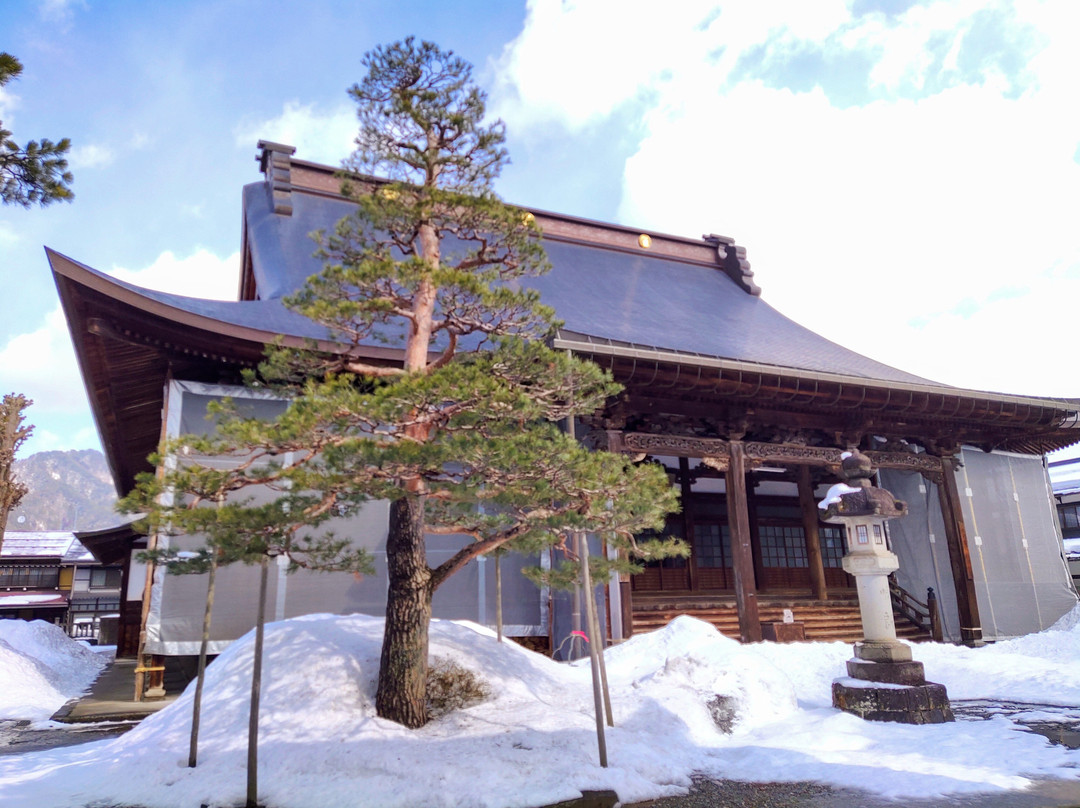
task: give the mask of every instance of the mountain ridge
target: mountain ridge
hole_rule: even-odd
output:
[[[59,451],[42,451],[16,461],[13,467],[14,477],[28,486],[29,490],[23,500],[9,515],[5,529],[9,531],[91,530],[114,526],[124,518],[114,510],[117,497],[112,477],[103,454],[97,449]]]

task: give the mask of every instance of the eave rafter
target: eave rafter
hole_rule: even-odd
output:
[[[708,466],[719,471],[725,471],[733,442],[724,439],[674,435],[625,432],[616,430],[605,430],[590,435],[591,444],[611,451],[635,455],[655,455],[702,458]],[[835,471],[840,468],[843,450],[838,448],[747,441],[742,443],[748,470],[770,464],[803,465],[824,467]],[[923,453],[903,452],[865,451],[876,467],[914,471],[926,474],[936,474],[941,472],[941,457]]]
[[[608,355],[596,357],[625,386],[624,403],[626,411],[707,418],[730,417],[731,412],[742,412],[753,424],[816,430],[828,435],[857,431],[897,439],[912,439],[922,444],[964,443],[982,448],[1042,453],[1080,441],[1080,402],[1001,395],[939,386],[920,389],[871,380],[802,378],[797,371],[751,372],[632,359]]]

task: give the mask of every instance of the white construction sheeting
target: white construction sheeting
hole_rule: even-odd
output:
[[[1078,602],[1063,557],[1063,546],[1043,457],[1001,452],[987,453],[968,446],[961,454],[962,465],[956,474],[984,639],[999,640],[1035,632],[1049,627]],[[881,484],[909,504],[909,516],[889,522],[891,543],[900,560],[897,582],[921,600],[930,586],[938,595],[945,639],[960,640],[956,596],[937,488],[917,473],[882,469]]]

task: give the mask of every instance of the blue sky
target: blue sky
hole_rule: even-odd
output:
[[[508,122],[512,163],[497,186],[504,198],[521,204],[689,236],[718,231],[744,244],[766,301],[803,324],[872,357],[947,384],[1025,394],[1080,397],[1069,350],[1080,294],[1080,199],[1079,10],[1071,0],[998,2],[872,0],[764,3],[693,0],[659,6],[639,0],[500,2],[351,2],[7,0],[0,47],[23,60],[24,77],[0,91],[0,117],[17,139],[71,137],[76,201],[43,209],[0,209],[0,273],[6,298],[0,325],[0,392],[23,391],[36,401],[28,416],[38,429],[25,451],[98,445],[43,250],[45,245],[137,284],[189,294],[234,298],[238,268],[241,186],[259,180],[254,154],[260,137],[294,144],[299,158],[336,164],[348,155],[355,125],[345,89],[360,78],[360,58],[371,46],[414,34],[455,50],[473,63],[493,113]]]

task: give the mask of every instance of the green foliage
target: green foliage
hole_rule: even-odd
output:
[[[74,196],[70,188],[73,178],[65,157],[70,148],[70,140],[65,138],[55,142],[44,138],[39,141],[28,141],[25,146],[19,146],[12,138],[12,132],[6,129],[0,120],[0,200],[4,204],[17,204],[27,208],[35,204],[45,206],[59,200],[70,201]],[[0,88],[20,76],[23,66],[17,58],[5,52],[0,52]]]
[[[417,185],[434,185],[437,179],[439,187],[476,196],[487,190],[509,157],[502,146],[506,133],[502,121],[484,124],[485,96],[472,82],[472,68],[467,62],[427,41],[416,44],[412,36],[403,41],[378,47],[364,56],[361,64],[369,73],[348,91],[358,105],[359,133],[356,139],[357,150],[346,166],[353,171],[387,177]],[[440,148],[432,148],[433,139]]]
[[[137,527],[155,534],[201,537],[204,545],[195,551],[184,551],[172,545],[140,554],[141,559],[164,565],[172,575],[208,572],[214,556],[219,566],[237,562],[257,564],[263,555],[285,555],[289,560],[288,572],[301,568],[322,571],[372,572],[371,558],[365,551],[351,548],[348,539],[337,538],[332,532],[314,536],[309,530],[330,518],[332,511],[312,512],[322,498],[311,493],[296,493],[282,486],[281,466],[271,461],[258,462],[252,457],[203,465],[197,456],[189,460],[191,445],[175,441],[164,446],[168,463],[157,457],[151,459],[162,464],[162,474],[140,474],[135,489],[117,504],[121,512],[144,514]],[[252,498],[237,494],[252,486],[264,487],[275,494],[269,502],[254,503]]]

